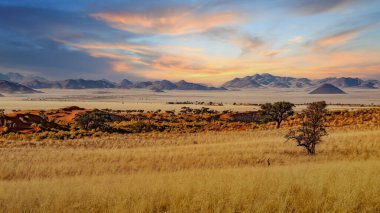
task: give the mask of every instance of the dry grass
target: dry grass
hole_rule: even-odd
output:
[[[312,157],[291,142],[285,143],[283,137],[284,131],[215,132],[192,134],[151,134],[120,136],[111,136],[106,139],[80,140],[57,142],[42,142],[36,145],[21,143],[11,144],[7,143],[0,145],[0,209],[6,212],[20,212],[24,211],[43,212],[71,212],[75,211],[88,212],[164,212],[323,212],[380,212],[380,128],[354,130],[344,129],[330,130],[330,134],[323,143],[317,147],[317,155]],[[272,166],[266,166],[269,158]]]
[[[246,167],[231,169],[205,170],[190,170],[178,172],[145,173],[119,176],[77,177],[53,179],[36,179],[32,181],[23,181],[0,182],[0,208],[5,212],[20,212],[24,211],[37,212],[197,212],[376,212],[380,211],[380,165],[378,161],[350,162],[319,164],[311,164],[287,166],[277,166],[269,168],[252,168]]]

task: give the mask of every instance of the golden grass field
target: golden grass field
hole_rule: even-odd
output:
[[[305,151],[291,142],[285,142],[284,137],[287,129],[217,132],[207,132],[190,134],[157,133],[111,136],[104,138],[31,142],[26,141],[2,142],[0,146],[0,209],[4,212],[380,212],[380,127],[364,127],[362,128],[341,128],[329,129],[329,134],[322,143],[317,146],[317,155],[308,156]]]

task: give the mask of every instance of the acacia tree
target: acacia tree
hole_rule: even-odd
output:
[[[281,101],[282,102],[268,103],[264,104],[260,106],[261,108],[262,109],[258,112],[263,116],[271,121],[275,121],[276,123],[276,128],[280,128],[281,122],[290,116],[294,114],[293,108],[295,105],[289,102]]]
[[[324,122],[324,117],[326,113],[326,107],[327,105],[325,101],[315,102],[309,104],[305,110],[303,110],[302,114],[304,118],[299,128],[295,130],[290,130],[286,136],[285,136],[287,140],[294,140],[297,144],[297,145],[305,148],[309,154],[315,154],[315,146],[322,141],[322,137],[327,135],[327,131],[326,131]]]

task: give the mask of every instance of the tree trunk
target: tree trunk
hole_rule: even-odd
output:
[[[277,121],[276,126],[277,129],[281,128],[280,127],[281,122],[279,121]]]
[[[315,144],[314,143],[310,145],[307,149],[309,154],[314,155],[315,153]]]

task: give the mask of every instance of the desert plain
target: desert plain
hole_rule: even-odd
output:
[[[0,97],[2,108],[9,112],[13,110],[46,109],[62,108],[68,106],[77,106],[87,108],[97,108],[99,109],[108,108],[116,110],[135,109],[151,110],[178,110],[187,104],[179,104],[171,105],[166,102],[183,102],[187,101],[194,102],[209,102],[222,103],[224,106],[206,106],[213,109],[220,110],[246,111],[258,108],[248,104],[261,104],[269,102],[282,101],[288,101],[297,104],[303,104],[315,101],[325,101],[330,104],[330,108],[341,108],[336,104],[353,105],[380,105],[380,89],[346,89],[347,94],[328,94],[324,95],[312,94],[307,94],[311,90],[303,89],[275,89],[271,88],[261,89],[245,89],[237,91],[190,91],[170,90],[158,93],[153,91],[141,89],[72,89],[40,89],[44,93],[26,94],[13,94]],[[192,108],[200,108],[203,106],[193,104]],[[234,105],[234,103],[241,104],[243,105]]]

